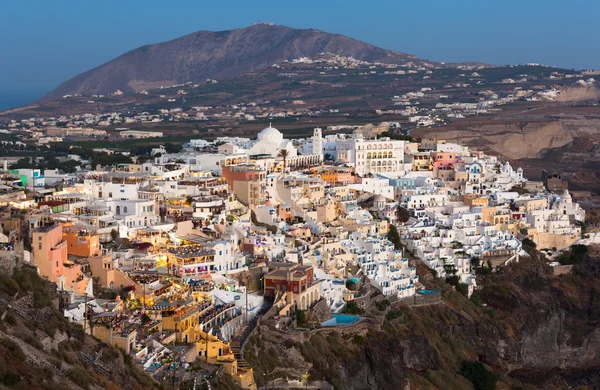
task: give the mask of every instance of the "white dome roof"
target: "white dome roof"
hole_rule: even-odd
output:
[[[274,128],[270,126],[261,131],[258,135],[258,141],[262,141],[271,142],[281,143],[283,140],[283,136],[281,132],[275,128]]]

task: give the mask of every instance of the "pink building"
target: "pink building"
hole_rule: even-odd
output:
[[[454,169],[454,164],[461,162],[460,158],[456,154],[452,152],[432,152],[433,164],[434,169]]]

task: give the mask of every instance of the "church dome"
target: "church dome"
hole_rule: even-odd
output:
[[[259,142],[260,141],[272,143],[281,143],[283,140],[283,136],[281,132],[275,128],[274,128],[270,126],[261,131],[258,135],[257,137]]]

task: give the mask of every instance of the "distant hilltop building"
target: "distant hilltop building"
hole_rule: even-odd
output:
[[[133,138],[137,139],[152,138],[163,137],[163,132],[153,131],[146,131],[130,130],[120,131],[120,136],[124,138]]]

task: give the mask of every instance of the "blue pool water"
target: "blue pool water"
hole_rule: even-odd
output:
[[[361,319],[361,317],[357,315],[337,314],[333,314],[331,319],[322,323],[321,326],[327,327],[344,326],[350,325],[355,323]]]
[[[423,289],[418,291],[419,294],[428,295],[436,293],[440,291],[441,290],[427,290]]]

